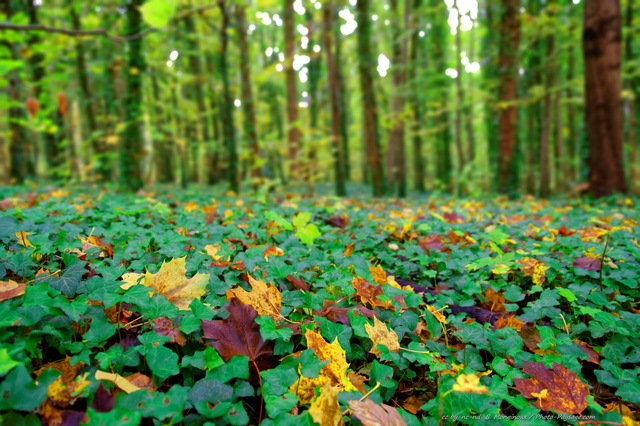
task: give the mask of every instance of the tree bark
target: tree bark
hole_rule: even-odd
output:
[[[502,105],[499,116],[499,142],[498,191],[505,193],[513,193],[517,187],[517,170],[516,153],[517,131],[517,119],[518,109],[515,104],[517,97],[518,61],[518,50],[520,38],[520,23],[519,18],[520,0],[502,0],[503,14],[500,29],[499,64],[500,70],[499,74],[501,83],[500,90],[500,98]]]
[[[383,172],[378,129],[378,118],[377,103],[374,90],[373,72],[376,68],[376,63],[371,50],[371,28],[369,8],[369,0],[359,0],[357,4],[357,10],[359,70],[361,84],[364,125],[364,134],[366,143],[369,168],[374,196],[381,196],[385,193]]]
[[[233,117],[233,104],[228,73],[227,57],[228,39],[227,29],[229,25],[229,14],[227,9],[226,0],[219,0],[218,2],[222,16],[222,22],[220,28],[220,73],[222,77],[223,89],[223,106],[221,109],[223,131],[227,157],[227,177],[230,189],[237,193],[239,190],[238,159],[235,136],[235,131]]]
[[[623,117],[622,113],[620,65],[621,59],[621,17],[619,0],[584,0],[583,48],[585,67],[585,105],[586,125],[589,144],[589,177],[590,191],[597,197],[605,196],[620,192],[625,193],[627,189],[624,172],[622,156],[623,152]]]
[[[424,157],[422,153],[422,137],[421,132],[423,123],[422,94],[422,90],[415,90],[410,95],[410,103],[413,114],[412,121],[412,149],[414,177],[414,187],[416,191],[425,192],[425,168]],[[421,8],[422,0],[413,0],[413,9],[414,13],[411,16],[411,46],[409,58],[408,82],[414,87],[420,87],[419,77],[420,71],[425,66],[421,62],[421,58],[422,45],[418,27],[420,22],[419,16]]]
[[[295,51],[295,35],[294,31],[295,23],[295,14],[293,6],[294,0],[284,0],[284,25],[285,47],[285,63],[284,67],[285,73],[287,92],[288,145],[289,171],[289,179],[296,180],[299,176],[299,162],[297,156],[301,141],[301,133],[298,112],[298,100],[296,82],[296,73],[293,66]]]
[[[255,107],[252,86],[250,66],[251,57],[247,40],[246,12],[243,4],[238,4],[236,7],[237,28],[240,53],[240,70],[242,85],[242,106],[244,117],[244,134],[250,150],[252,154],[250,163],[251,175],[254,178],[259,177],[260,173],[259,167],[261,154],[258,141],[255,112]]]
[[[323,30],[325,54],[327,62],[329,94],[331,109],[331,130],[332,146],[334,161],[334,176],[336,195],[341,196],[346,196],[345,171],[344,161],[345,161],[340,129],[340,111],[339,96],[338,75],[333,53],[332,38],[332,30],[334,23],[335,8],[333,2],[329,1],[323,5],[323,22],[324,26]]]

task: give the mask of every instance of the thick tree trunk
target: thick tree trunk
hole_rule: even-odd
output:
[[[590,191],[597,197],[610,195],[619,192],[625,193],[627,189],[622,159],[623,149],[623,117],[622,112],[620,67],[621,57],[621,17],[619,0],[585,0],[584,9],[583,46],[585,66],[586,123],[589,142],[589,177]]]
[[[329,93],[331,109],[331,129],[332,147],[334,159],[334,175],[336,195],[341,196],[346,196],[344,156],[343,147],[341,140],[340,125],[340,111],[339,98],[338,75],[333,53],[332,38],[332,30],[334,23],[335,8],[332,2],[324,3],[323,10],[323,29],[325,53],[327,62]]]
[[[296,73],[293,67],[294,56],[295,52],[295,14],[293,6],[294,0],[284,0],[284,25],[285,47],[285,66],[284,66],[286,82],[287,92],[288,146],[288,156],[290,164],[289,178],[295,181],[298,177],[300,164],[297,157],[301,141],[301,133],[298,112],[298,100],[296,82]]]
[[[520,23],[519,18],[520,0],[502,0],[503,12],[500,29],[499,63],[500,71],[500,101],[504,106],[500,109],[499,122],[499,144],[498,191],[505,193],[513,193],[517,187],[516,145],[517,139],[517,120],[518,110],[515,102],[517,98],[518,61],[518,50],[520,38]]]
[[[628,106],[628,127],[627,142],[629,149],[629,155],[628,162],[629,172],[630,190],[635,194],[640,188],[640,184],[637,169],[637,151],[638,147],[637,138],[640,134],[640,77],[637,73],[628,80],[628,86],[633,94],[633,100],[629,101]],[[634,18],[634,1],[627,0],[626,19],[627,34],[625,42],[625,61],[631,61],[635,58],[633,52],[634,48],[632,33],[634,32],[633,26]]]
[[[256,123],[254,100],[252,86],[250,66],[251,57],[247,40],[246,14],[244,5],[237,4],[236,7],[237,28],[240,53],[240,70],[242,85],[242,106],[244,117],[244,135],[248,143],[251,154],[250,168],[252,177],[256,178],[260,175],[259,162],[261,154],[258,142]]]
[[[376,63],[371,50],[371,26],[369,8],[369,0],[359,0],[357,4],[357,10],[359,69],[361,84],[364,125],[364,134],[366,143],[369,168],[374,196],[382,196],[384,192],[384,180],[378,130],[378,113],[374,87],[373,72],[376,68]]]
[[[223,131],[227,157],[227,177],[230,189],[237,193],[239,190],[238,159],[235,136],[235,131],[233,117],[233,104],[228,73],[227,57],[228,39],[227,29],[229,25],[229,15],[226,4],[226,0],[219,0],[218,2],[222,16],[222,22],[220,28],[220,73],[222,77],[223,89],[223,105],[221,109]]]

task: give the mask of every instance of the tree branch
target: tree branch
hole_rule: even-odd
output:
[[[39,24],[34,24],[22,25],[0,22],[0,30],[27,31],[36,31],[61,34],[74,37],[101,36],[117,43],[121,43],[142,38],[152,33],[160,30],[160,28],[150,27],[138,33],[127,36],[120,36],[109,33],[108,30],[103,28],[87,30],[75,30],[55,27],[51,27]],[[202,13],[217,6],[217,4],[211,4],[193,9],[182,14],[173,19],[172,22],[186,18],[193,15]]]

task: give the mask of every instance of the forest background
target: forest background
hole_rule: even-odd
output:
[[[307,185],[333,181],[337,195],[347,195],[347,181],[370,184],[374,195],[406,195],[408,190],[449,192],[464,196],[490,192],[546,195],[587,190],[598,196],[638,190],[637,138],[640,121],[640,74],[638,70],[638,5],[631,0],[543,1],[534,0],[274,1],[133,0],[128,2],[63,0],[55,1],[7,0],[0,7],[0,111],[0,183],[9,184],[30,181],[114,182],[131,191],[150,183],[207,184],[225,183],[234,191],[282,184]]]

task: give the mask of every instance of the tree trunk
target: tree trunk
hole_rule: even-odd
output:
[[[464,96],[462,80],[463,76],[462,59],[462,35],[460,19],[461,15],[456,2],[456,9],[458,12],[458,23],[455,36],[456,66],[456,70],[457,76],[455,80],[456,101],[454,129],[454,138],[457,155],[456,191],[460,191],[460,179],[462,175],[462,171],[465,164],[465,159],[462,138],[462,131],[463,113],[465,108],[464,101]]]
[[[140,189],[143,185],[141,170],[141,164],[143,136],[141,128],[142,124],[142,74],[145,68],[144,53],[142,47],[143,39],[139,38],[128,42],[129,46],[126,80],[125,105],[125,120],[126,126],[123,137],[120,143],[120,151],[119,155],[120,165],[120,182],[123,187],[133,191]],[[139,8],[144,0],[132,0],[127,5],[126,13],[127,19],[127,35],[135,34],[140,32],[142,28],[142,20]]]
[[[323,21],[324,45],[327,64],[329,93],[331,109],[331,129],[332,147],[334,159],[334,174],[336,195],[341,196],[346,196],[344,153],[342,149],[340,126],[340,111],[339,98],[338,75],[333,53],[332,39],[331,39],[334,20],[335,9],[332,2],[324,3],[323,10]]]
[[[218,2],[222,16],[222,22],[220,28],[220,73],[222,77],[223,89],[223,105],[221,109],[223,131],[227,157],[227,176],[230,189],[239,193],[238,159],[235,136],[235,131],[233,117],[233,104],[228,73],[227,57],[228,39],[227,29],[229,25],[229,14],[226,5],[226,0],[219,0]]]
[[[503,12],[500,29],[499,57],[500,77],[501,84],[500,89],[500,100],[503,105],[500,110],[499,119],[499,144],[498,191],[505,193],[513,193],[517,187],[517,164],[516,160],[517,120],[518,110],[515,104],[517,99],[518,61],[518,50],[520,38],[520,23],[519,18],[520,0],[502,0]]]
[[[284,67],[285,73],[287,92],[288,146],[288,156],[290,164],[289,177],[292,181],[298,179],[299,169],[299,162],[297,156],[301,141],[301,133],[298,112],[298,100],[296,82],[296,73],[293,67],[294,56],[295,52],[295,14],[293,6],[294,0],[284,0],[284,26],[285,48],[285,63]]]
[[[554,79],[555,68],[554,61],[555,50],[553,33],[546,37],[546,53],[545,86],[544,88],[545,92],[543,100],[543,119],[540,137],[540,150],[539,154],[540,172],[540,181],[539,196],[547,198],[550,194],[551,189],[550,184],[550,139],[552,131],[552,119],[553,115],[552,106],[552,96],[551,92]]]
[[[376,68],[376,62],[371,50],[371,27],[369,7],[369,0],[359,0],[357,4],[357,19],[359,67],[361,86],[364,123],[364,134],[366,143],[369,168],[374,196],[382,196],[384,192],[384,180],[378,130],[378,118],[377,103],[374,88],[373,73]]]
[[[247,41],[246,15],[244,5],[238,4],[236,7],[237,29],[240,54],[240,70],[242,85],[242,106],[244,117],[244,135],[248,143],[251,154],[250,166],[251,172],[251,176],[255,178],[259,177],[260,173],[259,167],[261,154],[259,146],[256,125],[255,111],[250,68],[251,58]]]
[[[629,147],[629,156],[628,160],[630,189],[632,193],[636,193],[640,189],[640,185],[636,162],[637,158],[637,138],[640,134],[640,77],[637,73],[628,79],[628,86],[633,95],[633,100],[629,101],[628,106],[628,126],[627,143]],[[633,12],[634,0],[627,0],[626,20],[627,34],[625,42],[625,61],[629,62],[634,59],[633,49],[634,49],[632,33],[634,31],[633,24],[634,16]]]
[[[412,149],[414,176],[414,187],[416,191],[425,192],[425,168],[424,157],[422,153],[422,138],[421,133],[423,122],[422,96],[423,91],[419,90],[414,90],[410,96],[410,102],[413,113],[412,122]],[[421,0],[413,0],[413,13],[411,17],[411,48],[409,60],[410,64],[409,69],[408,83],[413,87],[420,87],[419,80],[419,75],[424,66],[420,61],[422,59],[420,53],[422,49],[422,45],[418,27],[420,23],[419,15],[421,8]]]
[[[584,9],[583,45],[585,67],[586,123],[589,142],[589,178],[590,190],[595,196],[599,197],[627,191],[622,158],[623,152],[623,119],[622,112],[620,67],[621,57],[621,20],[619,0],[585,0]]]
[[[446,20],[436,20],[433,24],[430,34],[431,34],[430,46],[434,64],[435,75],[432,83],[438,86],[437,97],[439,104],[438,109],[434,112],[435,130],[434,134],[436,175],[440,185],[447,191],[451,191],[452,170],[450,118],[449,110],[450,88],[450,78],[445,75],[448,61],[446,47],[449,42],[450,28]],[[440,0],[431,0],[431,5],[436,16],[444,16],[447,12],[446,4]]]
[[[321,109],[321,98],[318,86],[321,76],[321,67],[320,52],[313,52],[315,32],[316,32],[313,17],[313,11],[316,8],[307,8],[305,13],[308,43],[306,55],[310,58],[307,68],[308,70],[308,90],[309,130],[309,135],[308,164],[305,170],[305,179],[308,185],[308,190],[309,194],[313,194],[313,182],[318,173],[317,160],[317,149],[319,136],[318,125],[319,113]]]
[[[351,179],[351,169],[349,143],[349,119],[347,89],[346,82],[342,70],[343,69],[342,62],[342,44],[340,26],[336,24],[333,28],[334,34],[333,41],[334,39],[336,47],[335,52],[335,64],[337,76],[339,103],[340,129],[341,135],[341,149],[344,156],[344,168],[343,172],[347,182]],[[342,1],[340,1],[338,6],[342,6]]]

